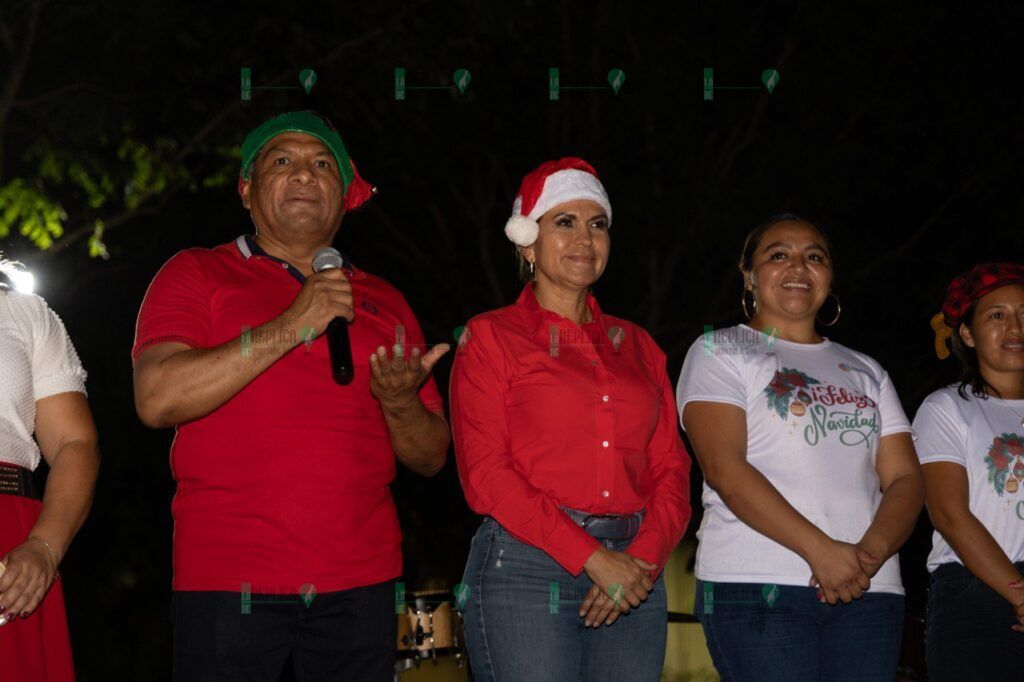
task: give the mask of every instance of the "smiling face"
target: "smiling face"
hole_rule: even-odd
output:
[[[995,290],[978,299],[970,325],[962,323],[958,332],[966,345],[975,349],[981,374],[990,385],[999,383],[995,375],[1001,375],[1024,372],[1024,285],[1014,283]]]
[[[528,247],[520,248],[525,258],[535,264],[535,271],[538,282],[542,286],[553,284],[559,287],[577,291],[588,288],[600,277],[606,266],[610,250],[610,241],[607,216],[604,210],[598,203],[588,200],[575,200],[555,206],[539,219],[539,232],[536,242]]]
[[[288,234],[305,233],[332,235],[337,230],[344,212],[342,205],[343,187],[335,159],[326,145],[317,138],[303,133],[289,132],[273,137],[257,155],[250,180],[242,185],[242,204],[251,211],[252,218],[258,229],[267,231],[285,240]]]
[[[785,220],[774,224],[763,233],[754,253],[750,269],[744,272],[744,286],[753,292],[758,316],[767,322],[774,320],[799,321],[813,320],[830,291],[832,279],[832,266],[825,240],[814,226],[805,222]]]

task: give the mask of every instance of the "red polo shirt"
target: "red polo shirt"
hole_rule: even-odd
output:
[[[253,592],[296,593],[306,583],[322,593],[377,583],[401,575],[400,527],[388,487],[395,475],[395,461],[383,414],[369,387],[369,355],[381,344],[390,349],[403,330],[407,347],[425,347],[418,322],[400,292],[382,279],[347,265],[357,315],[348,329],[356,371],[352,384],[339,387],[331,377],[326,335],[296,346],[213,413],[177,427],[169,461],[178,487],[171,506],[175,524],[173,553],[175,590],[239,590],[247,582]],[[281,315],[300,291],[303,275],[289,264],[264,254],[250,237],[241,238],[213,249],[193,248],[178,253],[161,268],[148,289],[139,314],[132,360],[149,345],[175,340],[196,348],[217,347]],[[419,390],[426,409],[442,414],[442,402],[432,377]]]
[[[669,554],[681,538],[690,519],[689,486],[690,459],[678,433],[674,394],[666,372],[666,357],[646,331],[631,322],[603,314],[592,294],[586,299],[593,321],[581,326],[539,306],[531,285],[526,286],[515,304],[474,317],[468,324],[457,349],[450,385],[451,417],[459,473],[468,503],[475,512],[492,516],[517,539],[544,550],[574,576],[599,544],[558,508],[567,507],[599,514],[630,514],[646,508],[645,521],[628,551],[663,569]]]

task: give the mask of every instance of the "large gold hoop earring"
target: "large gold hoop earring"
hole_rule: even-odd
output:
[[[751,290],[745,289],[744,290],[741,296],[741,305],[744,313],[747,320],[749,321],[753,318],[748,309],[747,300],[747,293],[751,293],[752,305],[756,315],[757,309],[757,302]]]
[[[834,297],[836,301],[836,307],[837,309],[834,318],[829,322],[824,322],[816,318],[818,322],[824,326],[829,327],[833,326],[839,320],[841,313],[841,304],[839,299],[837,295],[830,291],[829,296]]]

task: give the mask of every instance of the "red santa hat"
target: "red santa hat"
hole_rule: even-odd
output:
[[[545,162],[524,177],[513,207],[512,215],[505,225],[505,235],[518,246],[531,246],[536,240],[540,229],[537,220],[553,207],[573,200],[591,200],[603,207],[611,226],[612,212],[608,196],[595,171],[586,161],[575,157],[566,157],[558,160]]]

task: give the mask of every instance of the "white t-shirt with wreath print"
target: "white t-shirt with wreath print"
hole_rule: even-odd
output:
[[[686,404],[696,401],[722,402],[738,406],[747,412],[747,461],[764,475],[797,511],[833,539],[856,544],[874,519],[882,497],[875,465],[880,438],[911,429],[887,373],[871,358],[827,339],[817,344],[799,344],[768,336],[745,325],[705,332],[689,349],[677,387],[677,405],[681,415]],[[756,531],[735,516],[714,490],[704,483],[702,499],[705,513],[697,534],[696,577],[706,581],[808,586],[810,566],[796,553]],[[898,560],[896,555],[888,559],[872,580],[871,591],[904,594]]]
[[[913,423],[916,450],[921,464],[944,461],[959,464],[965,468],[968,481],[969,510],[988,530],[1012,562],[1024,561],[1024,417],[1024,400],[1003,400],[992,397],[978,398],[967,388],[967,400],[961,397],[955,384],[929,394],[918,410]],[[933,546],[927,560],[927,570],[932,573],[941,564],[952,562],[963,563],[939,532],[933,532]]]

